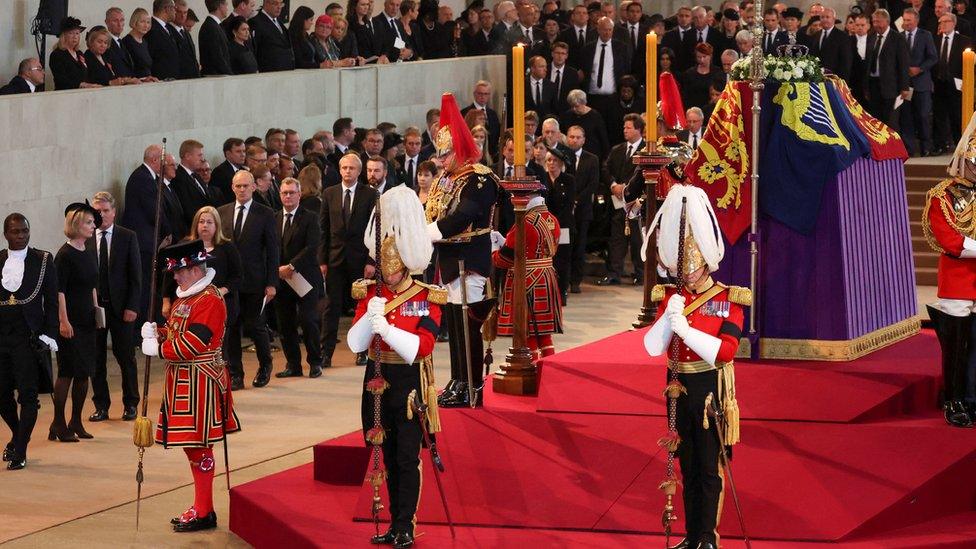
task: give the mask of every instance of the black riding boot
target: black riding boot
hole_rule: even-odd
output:
[[[968,413],[964,404],[966,389],[965,382],[969,356],[969,346],[973,321],[972,315],[961,317],[951,316],[929,305],[927,308],[938,338],[942,352],[942,366],[944,382],[944,415],[947,423],[955,427],[968,428],[973,426],[973,422]]]

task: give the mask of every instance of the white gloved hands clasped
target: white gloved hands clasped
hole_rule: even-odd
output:
[[[504,235],[497,231],[491,231],[490,235],[491,243],[491,248],[493,252],[499,250],[504,244],[506,239]]]
[[[686,317],[679,313],[670,315],[670,323],[673,333],[684,340],[690,329],[688,321]]]
[[[391,329],[391,326],[384,316],[382,314],[371,316],[370,322],[371,322],[373,333],[380,336],[381,338],[385,338]]]
[[[374,316],[385,316],[385,307],[387,302],[386,298],[375,296],[370,299],[367,305],[367,314]]]
[[[141,328],[140,334],[142,338],[142,343],[141,347],[144,355],[154,357],[159,355],[159,347],[157,339],[157,333],[158,334],[155,322],[145,322]]]
[[[48,347],[50,351],[58,352],[58,346],[56,341],[46,335],[41,334],[37,338],[42,342]]]
[[[666,315],[675,314],[682,314],[685,306],[685,297],[677,293],[672,295],[667,304],[666,309]]]

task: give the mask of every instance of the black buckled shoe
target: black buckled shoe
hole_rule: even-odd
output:
[[[6,445],[3,451],[2,456],[2,461],[7,462],[11,461],[15,456],[14,444],[11,442]]]
[[[17,455],[13,455],[9,461],[6,468],[11,471],[24,469],[26,466],[26,456]]]
[[[459,381],[455,381],[453,391],[449,392],[447,390],[438,397],[438,406],[445,408],[450,408],[469,407],[470,403],[469,396],[467,390],[467,383]]]
[[[215,512],[212,511],[203,517],[194,517],[187,520],[182,519],[172,526],[175,532],[192,532],[217,528],[217,518]]]
[[[96,411],[89,416],[88,420],[91,422],[97,422],[104,421],[109,419],[108,411],[103,409],[96,409]]]
[[[413,546],[414,542],[414,538],[412,534],[405,532],[400,532],[396,534],[392,544],[395,549],[405,549]]]
[[[370,543],[374,545],[393,545],[396,534],[391,527],[384,534],[371,536]]]
[[[701,541],[698,545],[696,549],[717,549],[717,548],[716,544],[709,541]]]
[[[695,549],[695,544],[687,538],[682,539],[678,544],[671,546],[667,549]]]
[[[607,276],[597,281],[596,284],[600,286],[620,285],[620,279],[615,277],[611,277]]]
[[[322,363],[315,363],[310,365],[309,374],[308,378],[319,378],[322,374]]]
[[[270,368],[267,369],[263,368],[259,368],[258,372],[252,382],[252,385],[256,388],[261,388],[266,386],[270,381]]]
[[[137,415],[136,406],[126,406],[121,417],[122,421],[132,421],[136,419]]]
[[[366,352],[361,352],[356,354],[356,360],[355,364],[358,366],[366,366],[368,357]]]
[[[962,402],[958,401],[947,401],[944,406],[944,416],[947,423],[951,426],[962,428],[969,428],[973,427],[973,421]]]

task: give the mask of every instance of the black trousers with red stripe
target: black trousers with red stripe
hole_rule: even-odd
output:
[[[714,370],[695,374],[678,374],[679,381],[686,387],[688,394],[679,396],[677,404],[676,425],[681,441],[678,452],[682,476],[682,489],[687,537],[692,542],[691,547],[696,547],[698,543],[707,541],[718,545],[717,531],[723,487],[723,479],[720,473],[720,446],[714,421],[709,420],[709,429],[703,429],[704,408],[706,397],[710,393],[718,397],[718,371]]]

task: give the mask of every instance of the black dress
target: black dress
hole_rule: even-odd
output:
[[[88,82],[99,84],[103,86],[108,86],[111,80],[118,78],[113,68],[106,63],[101,62],[91,50],[85,52],[85,58],[88,66],[87,79]]]
[[[62,49],[54,49],[50,55],[49,64],[54,80],[56,90],[75,89],[79,89],[81,83],[87,81],[87,68],[85,64],[83,56],[79,53],[76,57],[66,50]]]
[[[256,58],[252,50],[246,45],[242,45],[235,41],[231,41],[229,45],[229,50],[231,61],[231,68],[235,74],[253,74],[258,72],[258,66]]]
[[[58,334],[58,378],[83,378],[93,376],[96,347],[96,328],[93,292],[97,282],[97,264],[95,255],[86,251],[77,249],[66,242],[59,250],[55,258],[59,293],[64,294],[68,320],[73,328],[74,336],[69,339]]]
[[[709,73],[703,74],[698,73],[695,67],[691,67],[681,74],[679,82],[681,95],[684,108],[698,107],[703,110],[709,102],[709,88],[716,74],[714,67],[710,68]]]
[[[573,229],[576,225],[574,217],[574,210],[576,198],[576,185],[574,176],[563,172],[553,181],[547,172],[542,172],[540,179],[546,190],[546,205],[550,212],[557,217],[560,227],[560,240],[566,243],[559,243],[553,261],[557,276],[558,284],[561,295],[565,298],[568,292],[570,283]],[[569,235],[568,239],[563,235]]]
[[[295,69],[310,69],[319,68],[319,63],[316,62],[316,52],[311,40],[306,36],[296,39],[292,38],[292,47],[295,59]]]
[[[339,59],[358,58],[359,54],[358,42],[353,34],[348,33],[342,40],[338,42]]]
[[[151,75],[152,63],[152,59],[146,41],[139,42],[130,34],[122,38],[122,43],[132,59],[134,75],[139,78],[144,78]]]
[[[560,118],[560,127],[567,129],[574,125],[578,125],[584,130],[586,138],[583,149],[597,156],[603,162],[611,147],[605,120],[601,113],[591,108],[587,114],[580,115],[570,109],[565,112]],[[614,135],[614,139],[622,140],[622,135],[618,136]]]

